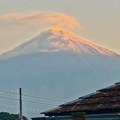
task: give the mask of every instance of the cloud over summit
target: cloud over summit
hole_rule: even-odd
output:
[[[10,23],[16,25],[14,24],[19,25],[19,24],[22,25],[22,24],[28,26],[26,25],[31,25],[36,26],[36,25],[40,27],[39,25],[45,25],[45,26],[47,25],[49,27],[57,26],[64,27],[70,29],[78,28],[80,26],[79,23],[75,17],[67,15],[62,13],[58,13],[44,12],[30,12],[26,13],[11,13],[4,15],[0,17],[0,20],[4,21],[5,24],[9,23],[10,25]]]
[[[3,52],[7,50],[12,49],[17,46],[41,33],[44,30],[55,27],[59,27],[63,28],[64,27],[65,29],[74,30],[79,29],[79,23],[75,17],[67,15],[68,14],[47,12],[35,11],[33,12],[27,12],[15,13],[11,13],[0,16],[0,38],[2,42],[2,44],[0,44],[0,51],[4,51]],[[7,36],[6,34],[7,32]]]

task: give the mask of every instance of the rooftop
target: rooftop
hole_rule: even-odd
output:
[[[80,96],[77,100],[61,105],[57,107],[59,108],[55,108],[55,109],[44,112],[41,114],[45,114],[47,116],[53,116],[62,115],[66,115],[76,112],[85,112],[83,113],[88,114],[105,113],[112,113],[110,112],[114,113],[116,112],[120,113],[120,82],[118,83],[117,83],[113,85],[97,91],[94,93],[81,97]]]

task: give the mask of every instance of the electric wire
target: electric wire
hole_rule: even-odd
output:
[[[1,107],[4,107],[12,109],[19,109],[19,107],[14,105],[4,104],[0,104]],[[32,108],[24,107],[24,110],[27,111],[35,111],[33,112],[38,111],[40,112],[41,110],[40,109]]]
[[[55,99],[49,98],[36,96],[30,95],[22,94],[22,96],[31,97],[32,98],[43,99],[51,101],[62,102],[68,102],[66,101]],[[19,95],[19,93],[6,91],[2,90],[0,90],[1,93],[6,93]]]
[[[53,106],[53,105],[56,106],[58,105],[52,104],[51,104],[39,102],[27,100],[23,100],[21,101],[32,103],[37,104],[41,104]],[[12,100],[17,101],[19,101],[19,99],[13,98],[2,96],[0,96],[0,98]]]

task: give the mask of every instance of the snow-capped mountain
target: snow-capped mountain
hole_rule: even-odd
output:
[[[11,57],[24,54],[38,53],[43,52],[56,52],[65,51],[74,52],[82,54],[91,54],[112,56],[117,55],[117,54],[111,51],[97,45],[90,41],[75,34],[67,30],[63,29],[54,28],[43,32],[39,35],[31,40],[23,44],[8,52],[2,54],[4,55],[1,56],[6,57]]]
[[[68,101],[77,98],[82,95],[89,93],[101,88],[115,83],[116,82],[120,82],[120,55],[116,54],[116,53],[104,48],[97,45],[92,42],[73,33],[63,29],[58,29],[54,28],[43,32],[39,35],[31,40],[19,46],[12,50],[5,53],[0,56],[1,60],[0,61],[0,88],[4,90],[15,90],[22,86],[24,92],[28,94],[33,95],[39,96],[47,98],[67,100]],[[52,108],[54,106],[48,106],[41,104],[40,106],[31,103],[28,106],[33,108],[36,107],[42,111]],[[50,104],[55,104],[55,101],[48,101],[45,99],[38,99],[34,101]],[[35,116],[40,115],[32,111],[30,115]],[[4,103],[4,99],[3,101],[0,103]],[[62,104],[59,101],[58,104]],[[13,105],[14,103],[16,101],[13,101]]]

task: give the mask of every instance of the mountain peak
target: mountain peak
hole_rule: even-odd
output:
[[[83,54],[101,55],[110,56],[116,56],[117,54],[109,50],[99,46],[89,40],[86,39],[70,31],[60,27],[55,27],[43,32],[39,35],[31,40],[17,47],[11,51],[8,52],[3,54],[5,56],[15,56],[23,54],[27,54],[43,52],[73,52]]]
[[[55,32],[70,32],[70,31],[62,27],[57,26],[59,27],[54,27],[50,28],[50,31]]]
[[[50,33],[49,39],[52,41],[51,39],[55,39],[56,43],[59,43],[59,46],[56,47],[61,47],[63,49],[63,46],[67,47],[65,48],[64,49],[68,49],[73,51],[76,52],[82,53],[93,54],[102,54],[111,56],[112,55],[117,55],[116,53],[112,51],[97,45],[91,41],[84,38],[68,30],[61,27],[54,27],[52,28],[47,31],[44,32],[47,33],[47,32]]]

